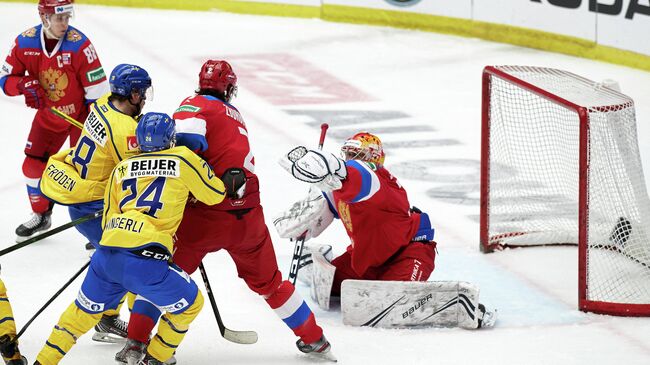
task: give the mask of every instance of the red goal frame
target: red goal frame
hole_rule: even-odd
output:
[[[534,85],[522,80],[511,74],[494,66],[488,66],[484,68],[482,79],[482,122],[481,155],[480,206],[480,250],[484,253],[489,253],[507,247],[514,247],[495,243],[489,244],[489,231],[490,155],[490,95],[492,79],[496,77],[507,81],[565,108],[575,112],[579,119],[579,163],[578,234],[578,307],[582,311],[622,316],[650,316],[650,304],[635,304],[594,301],[587,299],[588,283],[587,259],[589,212],[589,177],[590,121],[588,108],[574,103]],[[613,105],[604,109],[619,106]]]

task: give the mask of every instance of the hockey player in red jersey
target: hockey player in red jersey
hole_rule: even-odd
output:
[[[318,236],[335,218],[340,218],[351,241],[345,253],[330,261],[336,268],[331,294],[339,296],[342,281],[348,279],[410,281],[427,281],[434,269],[436,244],[433,240],[434,232],[427,214],[411,206],[405,190],[383,165],[385,156],[380,139],[373,134],[361,132],[346,140],[340,152],[345,161],[327,152],[303,150],[306,154],[292,164],[289,170],[299,180],[315,183],[323,192],[324,199],[312,195],[308,212],[288,212],[274,221],[281,237],[296,238],[307,231],[307,239]],[[311,274],[308,268],[299,271],[299,277]],[[326,256],[331,255],[331,247],[320,248]],[[322,171],[314,171],[314,166],[327,167]],[[308,217],[313,211],[317,216]]]
[[[27,182],[27,188],[33,214],[32,218],[16,228],[17,242],[23,241],[39,231],[47,230],[51,224],[52,203],[41,194],[39,188],[39,181],[49,157],[59,151],[66,139],[70,136],[70,145],[74,147],[81,131],[47,110],[54,107],[80,121],[84,121],[88,113],[87,104],[96,99],[109,90],[105,74],[94,47],[88,38],[78,30],[68,24],[73,14],[73,0],[39,0],[38,9],[42,23],[23,32],[16,39],[0,71],[0,87],[7,96],[23,95],[27,106],[37,110],[33,121],[24,152],[26,156],[22,169]]]
[[[243,279],[251,290],[264,297],[267,303],[299,338],[296,344],[300,351],[332,359],[330,344],[323,334],[322,328],[317,324],[313,313],[289,281],[284,280],[278,268],[275,254],[260,202],[259,182],[254,170],[254,158],[249,145],[247,128],[240,113],[230,102],[237,94],[237,78],[231,66],[225,61],[209,60],[203,65],[199,74],[199,88],[196,94],[185,99],[175,113],[177,136],[177,143],[198,152],[210,165],[226,185],[227,197],[221,204],[210,206],[197,202],[189,203],[178,231],[173,262],[190,274],[195,271],[206,254],[224,249],[229,253],[236,265],[239,277]],[[128,337],[145,342],[157,319],[156,311],[153,307],[140,311],[149,315],[136,313],[136,307],[147,304],[136,301],[129,325]]]

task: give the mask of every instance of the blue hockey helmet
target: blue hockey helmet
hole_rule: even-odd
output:
[[[165,113],[150,112],[143,115],[140,119],[136,128],[136,139],[142,152],[152,152],[172,148],[175,141],[175,121]]]
[[[112,93],[120,96],[129,97],[133,91],[137,92],[144,98],[152,99],[152,81],[146,70],[138,66],[129,64],[120,64],[112,70],[109,81],[110,85],[110,89]]]

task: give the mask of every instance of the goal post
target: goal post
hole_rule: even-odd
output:
[[[626,316],[650,316],[650,201],[646,189],[638,146],[634,104],[632,99],[617,91],[569,72],[550,68],[522,66],[488,66],[483,71],[481,172],[480,249],[486,253],[505,248],[550,245],[578,245],[578,306],[583,311]]]

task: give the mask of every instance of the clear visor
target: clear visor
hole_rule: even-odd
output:
[[[141,97],[143,100],[152,101],[154,100],[154,90],[153,85],[143,90],[141,89],[136,91]]]
[[[64,6],[59,6],[54,9],[54,13],[50,13],[46,14],[47,20],[52,23],[67,23],[74,18],[74,10],[72,5],[68,5]]]

